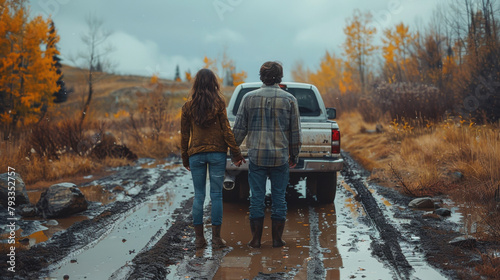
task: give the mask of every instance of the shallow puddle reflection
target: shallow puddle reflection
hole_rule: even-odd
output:
[[[272,248],[270,209],[267,208],[262,239],[262,247],[258,249],[250,248],[246,245],[252,237],[250,229],[248,211],[248,203],[224,203],[224,225],[221,235],[233,249],[223,258],[219,268],[213,279],[252,279],[258,276],[279,277],[286,277],[296,279],[308,279],[308,264],[311,259],[311,250],[320,250],[319,256],[323,262],[327,275],[327,279],[339,279],[339,268],[342,264],[336,244],[335,210],[333,205],[317,209],[319,221],[319,248],[312,248],[310,237],[311,228],[309,216],[309,208],[305,199],[288,202],[288,213],[283,238],[287,243],[283,248]]]

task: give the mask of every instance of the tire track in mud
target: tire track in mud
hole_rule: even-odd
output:
[[[167,275],[171,273],[170,265],[174,265],[184,258],[186,252],[194,250],[194,245],[189,237],[192,231],[189,227],[191,223],[191,210],[193,202],[193,198],[183,202],[180,207],[175,210],[173,216],[176,217],[175,220],[167,231],[154,246],[149,249],[142,252],[135,256],[131,263],[124,266],[112,275],[110,279],[165,279]]]
[[[143,186],[138,194],[128,201],[116,201],[99,210],[101,212],[91,219],[75,223],[65,231],[55,234],[49,241],[38,244],[28,250],[18,252],[16,266],[16,275],[12,278],[6,278],[2,275],[0,279],[39,279],[47,276],[53,268],[65,262],[69,262],[72,257],[76,255],[97,243],[112,230],[117,223],[128,213],[148,199],[159,188],[174,177],[172,171],[166,171],[153,183],[143,182]],[[108,181],[114,181],[119,180],[123,182],[128,180],[136,182],[143,181],[150,179],[148,175],[149,171],[145,169],[139,169],[132,167],[122,169],[117,173],[109,177]]]
[[[357,194],[357,199],[360,201],[368,216],[380,235],[380,240],[372,240],[373,253],[384,261],[388,262],[399,279],[409,279],[413,269],[407,260],[402,251],[399,240],[402,240],[402,235],[392,224],[388,223],[382,211],[379,207],[375,199],[364,183],[362,177],[357,174],[354,170],[362,170],[348,155],[343,152],[342,155],[344,159],[344,168],[341,172],[348,184],[356,190]]]

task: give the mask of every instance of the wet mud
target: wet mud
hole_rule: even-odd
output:
[[[272,248],[270,209],[267,207],[261,249],[249,248],[246,244],[251,238],[248,216],[248,202],[224,203],[222,235],[229,247],[218,249],[211,248],[210,204],[208,198],[205,209],[205,236],[210,246],[195,250],[191,211],[193,196],[190,174],[175,164],[178,159],[164,161],[144,160],[133,167],[116,168],[113,174],[81,186],[92,192],[105,192],[107,201],[96,202],[83,214],[88,218],[75,223],[66,230],[62,229],[24,251],[18,252],[15,278],[0,275],[0,279],[60,279],[62,274],[70,274],[70,279],[364,279],[456,279],[464,277],[458,272],[464,265],[471,273],[480,256],[473,249],[454,247],[447,242],[460,234],[460,225],[450,220],[440,221],[426,219],[422,213],[405,207],[411,199],[392,190],[376,186],[366,181],[367,174],[345,153],[346,167],[339,177],[337,196],[334,204],[321,205],[305,193],[305,181],[287,191],[288,215],[283,237],[287,244],[281,248]],[[93,256],[99,254],[103,260],[99,268],[86,259],[85,254]],[[478,249],[493,248],[491,244],[478,242]],[[102,243],[117,249],[117,242],[124,253],[116,249],[99,248]],[[2,269],[5,262],[3,254],[0,258]]]

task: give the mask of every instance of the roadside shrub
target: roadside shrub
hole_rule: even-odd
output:
[[[409,120],[413,120],[417,119],[424,120],[441,120],[452,104],[451,100],[444,94],[435,87],[430,85],[415,83],[392,83],[382,82],[377,85],[373,94],[372,103],[384,113],[388,113],[391,119],[399,119],[403,118]]]

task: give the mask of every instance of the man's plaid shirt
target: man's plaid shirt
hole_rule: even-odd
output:
[[[289,159],[293,163],[297,163],[301,145],[301,135],[300,118],[298,106],[296,98],[289,93],[281,89],[278,84],[270,86],[263,85],[261,88],[246,94],[242,101],[238,111],[233,129],[237,145],[241,145],[246,136],[247,138],[246,145],[248,149],[248,155],[251,162],[259,166],[271,167],[285,165]]]

